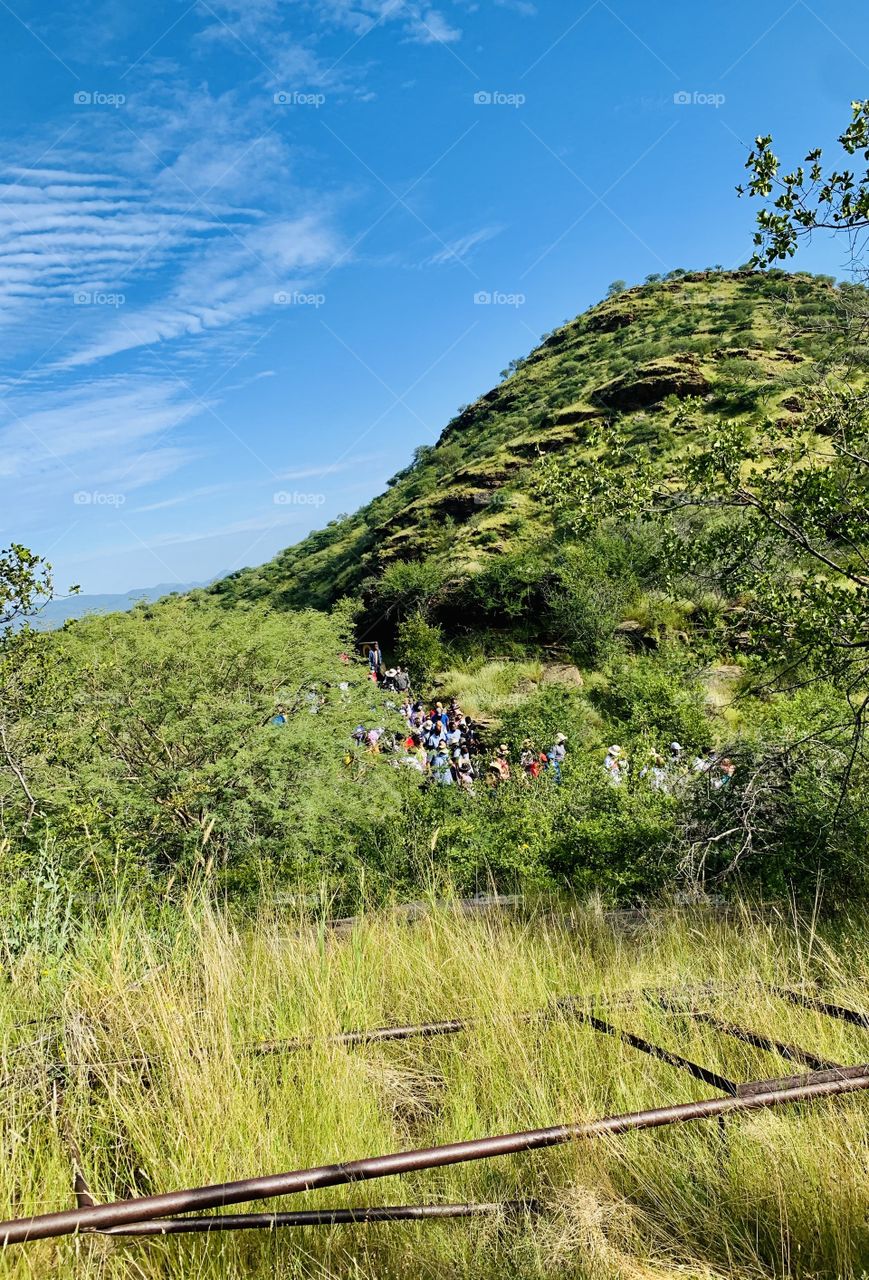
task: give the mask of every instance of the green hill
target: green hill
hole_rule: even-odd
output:
[[[418,449],[413,462],[390,481],[387,491],[350,516],[336,520],[259,568],[243,570],[215,583],[209,591],[228,604],[266,600],[277,608],[323,607],[348,594],[364,594],[371,619],[392,613],[400,598],[435,597],[449,626],[450,605],[474,578],[493,572],[506,556],[536,553],[544,565],[555,553],[547,504],[548,458],[573,468],[593,465],[597,449],[589,443],[596,431],[617,428],[624,443],[658,456],[683,451],[692,435],[680,422],[685,398],[695,398],[696,419],[744,419],[761,429],[765,419],[799,417],[804,407],[803,390],[840,366],[838,339],[855,287],[837,287],[831,278],[801,274],[709,271],[681,273],[618,294],[544,336],[539,346],[504,372],[502,383],[456,414],[434,446]],[[849,374],[861,378],[852,353]]]
[[[273,878],[331,894],[348,910],[369,895],[417,894],[443,876],[463,889],[564,886],[628,903],[676,887],[692,894],[742,880],[764,893],[844,901],[866,893],[867,773],[863,728],[869,709],[865,655],[869,647],[869,395],[865,394],[864,291],[802,274],[685,272],[615,295],[550,334],[492,390],[462,410],[380,497],[273,559],[194,592],[119,614],[76,621],[53,633],[18,632],[1,665],[0,843],[16,894],[40,893],[60,867],[85,889],[124,877],[139,889],[204,877],[244,893]],[[345,655],[373,633],[408,668],[418,697],[454,697],[472,721],[478,774],[471,790],[443,770],[420,777],[403,748],[407,730],[390,696],[372,688],[365,664]],[[537,778],[529,766],[564,736],[566,767]],[[494,751],[513,762],[509,779],[490,770]]]

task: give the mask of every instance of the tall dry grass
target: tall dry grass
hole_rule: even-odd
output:
[[[100,1200],[295,1168],[708,1096],[711,1088],[565,1016],[528,1022],[525,1012],[567,995],[711,981],[727,988],[705,1005],[719,1015],[845,1064],[869,1060],[869,1032],[787,1005],[759,985],[819,979],[841,1002],[866,1009],[868,933],[861,927],[822,929],[779,915],[665,912],[628,931],[589,908],[567,923],[544,904],[516,913],[470,919],[443,908],[412,924],[385,913],[365,918],[345,934],[278,911],[248,921],[193,901],[156,923],[129,911],[81,927],[60,957],[48,958],[34,946],[10,963],[0,998],[0,1199],[3,1218],[72,1206],[70,1141],[78,1145],[91,1189]],[[0,1257],[0,1276],[101,1278],[372,1277],[756,1277],[769,1275],[856,1280],[869,1264],[869,1097],[857,1095],[822,1103],[649,1132],[364,1184],[273,1203],[275,1208],[539,1197],[546,1209],[539,1218],[345,1227],[142,1240],[90,1237],[9,1248]],[[611,1020],[737,1080],[787,1074],[801,1069],[647,1001],[610,1013]],[[338,1030],[437,1019],[458,1014],[480,1019],[473,1030],[456,1036],[347,1048],[327,1042]],[[313,1036],[311,1048],[291,1054],[252,1056],[242,1046],[261,1039]]]

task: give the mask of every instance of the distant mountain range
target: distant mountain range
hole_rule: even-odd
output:
[[[82,594],[56,598],[48,602],[37,615],[28,619],[33,629],[43,631],[57,629],[70,619],[81,618],[91,614],[103,614],[128,611],[141,602],[151,602],[172,593],[183,594],[191,590],[209,585],[210,582],[186,583],[162,583],[149,587],[116,594]]]

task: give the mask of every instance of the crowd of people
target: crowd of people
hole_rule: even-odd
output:
[[[384,669],[379,645],[369,647],[367,658],[370,676],[384,692],[403,696],[401,703],[387,701],[387,707],[402,716],[405,730],[403,734],[389,733],[382,727],[368,728],[360,723],[351,736],[355,744],[373,753],[389,755],[397,767],[407,767],[421,774],[434,786],[458,786],[471,793],[478,782],[494,788],[515,778],[529,783],[548,772],[559,783],[567,749],[565,734],[558,734],[548,748],[540,749],[529,738],[524,741],[518,761],[513,762],[509,745],[502,742],[487,760],[481,739],[481,728],[462,709],[454,697],[446,706],[442,701],[427,702],[413,698],[408,672],[400,666]]]
[[[357,725],[351,736],[354,743],[372,753],[389,755],[396,765],[410,768],[427,778],[433,785],[446,786],[456,785],[471,793],[478,782],[494,787],[516,778],[529,783],[548,771],[558,783],[561,779],[561,768],[566,755],[566,736],[559,733],[546,751],[536,748],[530,739],[526,739],[517,763],[512,760],[509,744],[501,743],[488,759],[481,740],[480,726],[465,714],[455,699],[446,704],[436,700],[432,706],[412,698],[409,691],[402,703],[390,705],[404,720],[404,733],[389,733],[383,727],[367,728],[364,724]]]
[[[703,749],[690,760],[686,755],[685,750],[677,740],[669,744],[667,755],[655,750],[640,770],[639,776],[647,781],[651,789],[672,793],[691,778],[706,775],[712,788],[718,791],[728,785],[735,774],[736,766],[731,758],[717,753],[710,747]],[[604,762],[604,767],[611,785],[622,786],[629,776],[631,766],[627,755],[620,745],[609,746]]]
[[[515,780],[527,785],[545,776],[560,784],[567,751],[566,735],[558,732],[548,746],[541,747],[527,737],[514,761],[509,744],[503,742],[490,754],[483,748],[481,726],[466,715],[456,700],[427,702],[413,697],[409,673],[399,665],[384,669],[380,647],[375,644],[368,649],[367,658],[370,679],[386,694],[393,694],[402,701],[386,700],[386,708],[399,715],[405,724],[402,732],[358,724],[350,737],[357,747],[373,754],[387,755],[396,767],[408,767],[436,786],[457,786],[471,793],[478,782],[493,788]],[[678,741],[673,740],[665,754],[655,749],[644,758],[637,775],[653,790],[674,794],[693,778],[705,776],[713,790],[728,787],[737,769],[733,759],[708,747],[691,757]],[[632,763],[623,748],[616,743],[608,748],[602,765],[611,786],[623,786],[632,774]],[[279,705],[270,723],[278,727],[286,723],[286,709]],[[310,712],[318,712],[323,697],[314,692],[308,694]],[[341,653],[341,662],[350,663],[349,655]],[[348,682],[341,682],[340,690],[348,690]]]

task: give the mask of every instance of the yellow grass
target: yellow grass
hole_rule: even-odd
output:
[[[0,1215],[10,1217],[72,1206],[70,1134],[81,1150],[85,1174],[98,1200],[232,1179],[710,1096],[713,1089],[565,1016],[530,1022],[522,1015],[564,995],[709,982],[728,988],[704,1004],[719,1015],[847,1064],[869,1060],[869,1032],[790,1006],[759,985],[820,979],[833,997],[855,1008],[869,1008],[865,930],[817,930],[783,916],[712,917],[699,911],[661,913],[639,928],[618,927],[590,908],[567,923],[549,904],[477,919],[439,908],[413,924],[384,912],[340,934],[277,909],[245,923],[199,903],[185,910],[148,924],[134,912],[83,929],[73,948],[56,961],[31,951],[13,964],[0,998],[0,1139]],[[246,1277],[756,1277],[770,1275],[857,1280],[869,1261],[869,1097],[856,1095],[815,1104],[665,1129],[293,1197],[271,1208],[541,1198],[546,1211],[538,1218],[363,1226],[143,1240],[95,1237],[10,1247],[0,1257],[0,1277],[237,1278]],[[613,1021],[737,1080],[790,1074],[803,1069],[645,1001],[608,1014]],[[453,1017],[479,1017],[476,1028],[460,1035],[350,1048],[327,1042],[337,1030]],[[313,1035],[311,1049],[259,1058],[241,1052],[249,1041]],[[60,1053],[68,1064],[61,1094],[46,1064]],[[138,1054],[153,1059],[147,1070],[125,1061]]]

